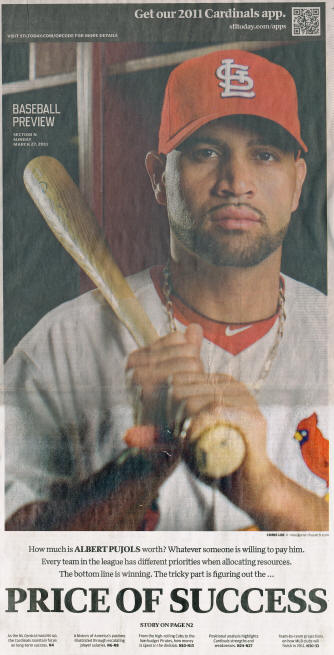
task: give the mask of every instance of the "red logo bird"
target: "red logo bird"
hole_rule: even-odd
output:
[[[324,438],[317,426],[318,418],[315,412],[311,416],[300,421],[297,427],[294,437],[300,444],[302,456],[309,469],[318,476],[326,481],[327,487],[329,483],[329,444],[328,439]]]

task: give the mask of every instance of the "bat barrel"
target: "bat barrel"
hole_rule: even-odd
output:
[[[51,157],[42,156],[34,159],[26,166],[24,173],[24,183],[30,195],[57,239],[96,285],[119,319],[128,329],[139,347],[151,345],[159,336],[114,260],[109,247],[98,223],[79,190],[60,162]]]

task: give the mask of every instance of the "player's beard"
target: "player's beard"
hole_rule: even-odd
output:
[[[244,267],[244,268],[254,266],[260,263],[281,246],[288,228],[288,223],[275,232],[270,231],[265,216],[261,215],[261,227],[260,234],[254,235],[251,230],[224,230],[219,226],[211,226],[211,230],[207,229],[201,225],[195,225],[189,216],[183,214],[183,221],[178,221],[169,216],[170,228],[176,237],[186,249],[213,265],[217,266]]]

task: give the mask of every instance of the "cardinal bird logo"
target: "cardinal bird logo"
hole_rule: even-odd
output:
[[[325,480],[328,488],[329,480],[329,443],[327,439],[323,437],[322,433],[317,426],[318,418],[315,412],[311,416],[300,421],[293,437],[300,443],[301,453],[306,464],[311,471],[321,478]]]

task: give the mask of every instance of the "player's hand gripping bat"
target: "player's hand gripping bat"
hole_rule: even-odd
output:
[[[159,336],[115,262],[105,238],[95,218],[77,187],[64,168],[56,159],[46,156],[41,156],[32,160],[26,167],[24,173],[24,183],[30,195],[52,231],[63,246],[96,285],[119,319],[127,328],[139,347],[148,346],[157,340]],[[203,416],[207,417],[199,433],[193,434],[190,425],[185,442],[185,446],[193,466],[202,477],[216,479],[230,474],[240,466],[245,454],[245,443],[238,428],[216,420],[210,420],[210,414],[206,412]]]

